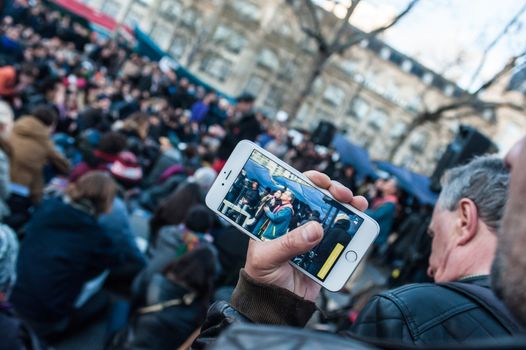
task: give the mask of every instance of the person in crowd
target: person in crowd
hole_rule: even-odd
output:
[[[254,215],[260,202],[259,185],[257,181],[251,181],[249,187],[245,191],[240,203],[245,211],[251,216]]]
[[[496,248],[498,231],[507,196],[509,173],[502,160],[494,157],[481,157],[465,165],[449,170],[443,181],[443,188],[433,215],[430,232],[433,236],[429,273],[435,280],[435,284],[415,284],[384,292],[372,298],[361,312],[349,335],[414,344],[434,344],[465,343],[478,339],[510,336],[517,333],[516,325],[491,291],[488,278]],[[323,230],[318,223],[309,223],[276,240],[265,242],[250,241],[246,264],[232,298],[232,305],[243,315],[253,322],[299,326],[304,326],[316,308],[314,302],[321,287],[288,264],[290,259],[308,251],[318,244],[323,237]],[[348,203],[361,210],[367,208],[367,203],[363,197],[353,197],[349,190],[320,173],[309,171],[308,176],[318,186],[328,189],[336,199]],[[215,314],[211,316],[219,322],[224,319]],[[202,337],[202,342],[206,342],[206,330]],[[481,298],[488,303],[478,302]]]
[[[356,183],[356,172],[355,168],[351,165],[343,165],[339,172],[334,178],[352,191],[355,192],[357,188]]]
[[[152,257],[145,268],[136,279],[134,283],[134,293],[144,297],[146,288],[155,273],[160,273],[170,262],[186,253],[202,247],[208,247],[214,254],[214,266],[218,268],[217,254],[216,250],[212,244],[214,240],[210,233],[213,223],[213,219],[212,212],[207,208],[199,203],[191,207],[183,223],[178,225],[171,225],[165,226],[160,230],[157,242],[151,254]]]
[[[337,244],[340,244],[346,246],[350,240],[351,234],[349,231],[351,227],[351,222],[349,216],[343,213],[339,213],[336,217],[333,225],[324,236],[318,247],[313,250],[315,255],[311,258],[303,259],[301,266],[307,271],[314,275],[318,273],[325,262]]]
[[[214,165],[214,171],[219,172],[234,149],[238,142],[245,139],[254,141],[261,132],[261,127],[260,123],[256,118],[253,108],[255,97],[249,94],[243,94],[236,99],[237,104],[236,104],[233,117],[227,122],[225,134],[217,151],[217,159]]]
[[[108,132],[102,136],[96,150],[91,154],[86,157],[84,161],[77,165],[72,171],[70,175],[70,181],[74,182],[83,175],[90,171],[97,170],[110,172],[112,164],[118,160],[121,153],[126,147],[127,140],[124,136],[116,132]]]
[[[492,268],[491,278],[493,287],[496,293],[504,302],[516,318],[521,322],[522,326],[526,328],[526,301],[524,272],[526,271],[526,259],[521,249],[526,241],[526,204],[524,200],[526,193],[526,152],[526,137],[524,137],[510,150],[505,159],[507,166],[511,169],[509,191],[509,196],[505,208],[499,235],[495,259]]]
[[[112,237],[96,222],[99,216],[110,211],[116,188],[114,180],[106,173],[95,171],[82,176],[77,182],[70,184],[63,198],[51,198],[43,201],[34,213],[27,227],[25,240],[20,250],[17,266],[17,279],[10,299],[19,315],[43,338],[50,340],[82,324],[100,312],[108,301],[93,290],[85,287],[87,283],[96,279],[100,285],[106,271],[120,264],[118,249],[113,243]]]
[[[192,114],[191,115],[190,122],[199,124],[204,123],[207,116],[210,111],[211,104],[214,103],[217,97],[214,91],[207,93],[203,99],[196,102],[192,105],[191,110]]]
[[[128,348],[136,350],[179,348],[188,341],[192,342],[192,336],[196,334],[206,316],[206,312],[213,292],[214,264],[214,256],[208,248],[199,248],[184,254],[167,265],[161,272],[154,274],[147,288],[144,305],[135,311],[133,319],[133,336]]]
[[[252,225],[253,229],[252,232],[258,232],[260,227],[262,226],[267,216],[264,213],[264,208],[267,207],[272,211],[279,205],[281,204],[281,200],[280,200],[282,192],[281,190],[277,190],[273,193],[271,193],[269,188],[269,193],[263,196],[255,213],[252,219],[248,220],[248,225]]]
[[[57,115],[53,108],[46,106],[39,106],[32,111],[31,115],[22,117],[15,122],[12,133],[8,139],[13,151],[12,155],[10,172],[12,182],[27,188],[30,197],[33,203],[38,203],[42,198],[44,183],[43,173],[44,167],[48,164],[52,164],[58,173],[66,175],[69,171],[69,162],[55,150],[54,146],[50,137],[52,131],[57,120]]]
[[[269,240],[281,237],[287,233],[290,222],[294,214],[294,210],[292,204],[294,200],[294,194],[289,190],[285,190],[280,197],[281,204],[271,211],[269,207],[264,207],[264,212],[267,219],[260,229],[257,234],[259,236],[264,240]]]
[[[12,147],[7,141],[12,130],[14,115],[12,110],[7,103],[0,101],[0,221],[9,216],[10,210],[7,201],[10,195],[10,159],[12,156]]]
[[[0,224],[0,331],[2,334],[2,340],[0,343],[0,350],[33,350],[44,349],[40,341],[34,332],[21,320],[17,316],[12,306],[8,301],[11,290],[16,279],[16,262],[18,253],[19,245],[16,235],[7,225]]]
[[[127,145],[126,149],[134,154],[138,159],[140,165],[145,172],[149,171],[157,159],[160,153],[160,149],[158,145],[155,145],[149,137],[149,133],[150,125],[149,121],[150,117],[146,113],[140,112],[135,112],[123,121],[122,127],[119,131],[127,140]]]
[[[379,189],[381,196],[373,200],[371,208],[365,211],[368,215],[378,222],[380,226],[380,232],[375,242],[375,246],[380,249],[385,249],[388,237],[391,232],[397,212],[398,200],[398,186],[397,181],[393,178],[388,179],[379,183]]]
[[[211,168],[204,167],[198,170],[194,175],[178,186],[176,190],[166,198],[166,200],[160,204],[150,221],[150,240],[152,245],[155,245],[160,228],[167,225],[178,225],[182,223],[191,207],[197,204],[203,204],[205,196],[215,180],[216,174]]]

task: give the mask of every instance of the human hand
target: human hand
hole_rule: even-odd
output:
[[[310,250],[320,242],[323,236],[323,229],[319,223],[312,221],[274,240],[260,241],[250,240],[245,268],[247,274],[259,283],[270,284],[286,289],[307,300],[314,301],[319,293],[321,287],[307,276],[289,264],[291,259]],[[366,198],[359,196],[354,197],[352,191],[337,182],[332,180],[326,175],[316,171],[309,171],[304,174],[318,187],[328,190],[334,198],[341,202],[349,204],[362,211],[367,208]]]

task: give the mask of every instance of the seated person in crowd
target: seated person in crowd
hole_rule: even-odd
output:
[[[38,106],[32,111],[31,115],[22,117],[15,122],[13,130],[8,141],[11,144],[13,152],[11,160],[11,179],[13,183],[24,186],[28,189],[31,200],[35,203],[39,202],[42,197],[44,185],[43,170],[48,163],[52,164],[59,173],[66,174],[69,170],[69,162],[61,155],[56,151],[50,136],[57,122],[58,117],[55,111],[52,107],[44,106]]]
[[[417,284],[405,286],[379,294],[371,299],[361,312],[356,322],[347,334],[410,344],[431,344],[467,342],[481,338],[508,336],[516,330],[501,322],[500,313],[507,313],[500,308],[486,307],[456,288],[451,288],[443,283],[456,281],[470,289],[481,291],[498,305],[498,301],[489,288],[489,275],[497,242],[497,232],[507,196],[509,174],[502,160],[492,157],[483,157],[449,171],[444,178],[443,189],[434,212],[430,229],[433,239],[429,273],[435,280],[437,284]],[[314,301],[320,292],[320,286],[289,264],[290,259],[311,249],[323,239],[323,231],[319,223],[309,223],[278,239],[264,242],[250,241],[246,264],[232,297],[232,306],[248,319],[257,323],[304,326],[316,308]],[[336,199],[348,203],[361,210],[367,208],[367,203],[363,197],[353,197],[349,190],[320,173],[308,171],[308,176],[315,184],[330,191]],[[226,308],[220,306],[211,309],[208,319],[216,321],[208,323],[196,346],[205,344],[218,328],[214,326],[227,319],[218,316],[218,312],[227,313]]]
[[[97,218],[102,214],[110,211],[116,188],[115,183],[110,176],[102,172],[90,172],[82,177],[75,183],[71,184],[63,198],[55,198],[44,200],[34,213],[27,227],[26,236],[20,250],[17,266],[17,279],[10,299],[17,313],[44,339],[53,339],[76,325],[80,325],[101,310],[105,304],[92,289],[91,299],[85,287],[86,283],[98,277],[102,285],[103,273],[120,264],[118,250],[113,244],[112,237],[97,223]]]
[[[155,249],[152,250],[152,257],[143,271],[135,279],[133,287],[135,298],[140,297],[145,295],[145,291],[152,278],[155,273],[159,273],[165,269],[167,265],[177,258],[198,248],[208,247],[212,250],[215,262],[214,266],[218,267],[217,252],[212,244],[213,240],[212,236],[208,233],[212,227],[213,223],[213,214],[207,207],[197,204],[190,208],[183,224],[165,226],[159,231],[159,235]]]
[[[130,324],[133,329],[129,349],[149,349],[154,350],[177,349],[191,337],[204,321],[213,291],[214,268],[214,257],[210,249],[203,247],[188,252],[173,260],[160,271],[153,275],[145,291],[144,298],[145,303],[135,311]]]
[[[0,225],[0,331],[1,335],[0,350],[32,350],[43,349],[37,337],[29,327],[21,320],[17,316],[12,307],[8,302],[8,298],[16,278],[16,263],[19,246],[15,233],[6,225]]]

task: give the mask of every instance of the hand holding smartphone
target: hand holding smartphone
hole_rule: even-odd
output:
[[[263,283],[274,283],[308,299],[309,290],[317,292],[316,283],[332,291],[341,289],[352,273],[378,234],[378,224],[366,215],[350,206],[349,202],[363,210],[367,204],[357,198],[353,199],[351,192],[322,174],[315,172],[309,173],[312,180],[249,141],[242,141],[237,146],[207,196],[206,203],[213,210],[252,238],[265,242],[251,242],[247,259],[247,272],[259,263],[267,273],[263,279]]]

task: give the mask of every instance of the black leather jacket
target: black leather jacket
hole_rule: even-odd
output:
[[[350,330],[350,334],[368,338],[388,340],[412,344],[464,343],[483,338],[493,338],[510,335],[497,319],[472,299],[455,291],[434,283],[420,283],[407,285],[381,293],[373,297],[362,310],[357,320]],[[490,288],[488,276],[482,276],[462,280],[463,283],[472,283],[486,288]]]
[[[409,347],[417,345],[464,344],[483,339],[509,337],[509,333],[490,312],[473,300],[464,295],[439,285],[438,284],[412,284],[382,293],[372,298],[362,311],[357,321],[350,330],[341,334],[342,336],[370,340],[377,346],[378,341],[393,344],[404,344]],[[253,303],[236,301],[241,293],[246,298],[256,290],[264,287],[253,282],[242,272],[238,287],[233,296],[233,303],[239,310],[224,302],[215,304],[209,310],[207,320],[202,328],[203,332],[192,348],[201,349],[210,344],[231,324],[253,322],[259,323],[286,324],[301,326],[299,321],[294,324],[277,322],[266,322],[272,315],[260,315],[272,310],[269,299],[274,298],[276,303],[283,305],[295,304],[290,294],[267,290],[262,291],[254,298],[260,303],[265,304],[264,308],[257,310]],[[487,276],[462,280],[466,283],[474,283],[489,289],[489,280]],[[296,301],[295,309],[304,307]],[[262,300],[263,294],[267,300]],[[254,320],[257,316],[261,320]]]

